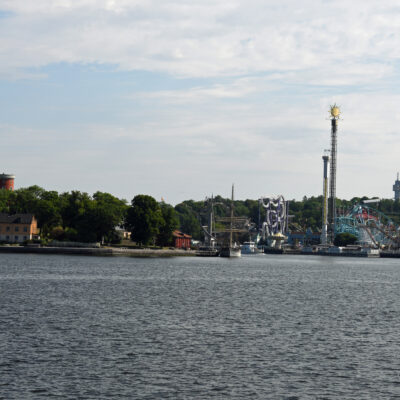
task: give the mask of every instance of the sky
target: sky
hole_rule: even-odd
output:
[[[157,0],[0,0],[0,102],[1,172],[14,173],[16,189],[36,184],[48,190],[96,192],[108,192],[130,201],[136,194],[147,194],[173,205],[188,199],[201,200],[214,193],[229,197],[233,182],[237,199],[250,199],[281,194],[290,200],[322,194],[322,155],[330,146],[329,106],[337,102],[342,111],[338,134],[337,197],[349,199],[356,196],[393,197],[392,187],[399,169],[400,2],[394,1],[258,0]]]

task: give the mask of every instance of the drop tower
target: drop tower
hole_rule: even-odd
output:
[[[325,245],[328,244],[328,173],[329,155],[329,150],[325,150],[325,154],[322,156],[323,162],[323,195],[322,218],[322,222],[321,239],[321,244]]]
[[[330,162],[330,174],[329,207],[329,227],[328,231],[329,235],[329,240],[332,244],[335,236],[336,220],[336,180],[337,158],[337,132],[338,122],[340,115],[340,108],[335,104],[330,107],[331,131],[331,139]]]

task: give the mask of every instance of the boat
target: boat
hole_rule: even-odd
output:
[[[241,257],[241,249],[239,245],[235,242],[234,244],[233,241],[233,229],[234,231],[233,225],[235,220],[234,215],[234,185],[232,185],[232,187],[231,208],[230,217],[227,218],[227,222],[228,222],[230,227],[228,231],[229,235],[229,243],[222,246],[220,253],[220,257],[230,257],[228,258],[237,257]]]
[[[204,257],[214,257],[219,256],[220,252],[220,250],[214,247],[208,246],[202,246],[196,251],[195,255],[197,256]]]
[[[196,256],[205,257],[215,257],[220,255],[220,249],[216,245],[215,229],[214,214],[214,199],[212,195],[211,198],[206,198],[206,202],[209,204],[208,211],[208,225],[202,227],[204,234],[205,238],[204,245],[199,247],[199,249],[195,252]]]
[[[264,253],[267,254],[282,254],[284,253],[283,248],[279,248],[267,246],[265,246],[264,249]]]
[[[241,253],[244,254],[251,254],[258,253],[258,250],[255,244],[255,242],[251,241],[247,241],[249,242],[244,242],[241,246]]]
[[[321,246],[308,247],[304,247],[301,252],[301,254],[312,255],[330,256],[353,257],[360,257],[377,258],[381,256],[380,249],[377,249],[365,246],[355,245],[350,245],[343,247],[334,246],[320,245]]]
[[[240,246],[239,246],[231,245],[233,246],[228,246],[222,247],[220,253],[220,257],[230,257],[228,258],[237,257],[241,257],[241,250]]]

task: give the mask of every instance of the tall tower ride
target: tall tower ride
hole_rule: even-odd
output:
[[[330,180],[329,205],[329,235],[331,243],[333,243],[335,235],[336,215],[336,179],[337,157],[337,132],[338,120],[340,116],[340,108],[335,104],[330,107],[331,131],[331,147]]]
[[[322,224],[321,239],[321,244],[326,245],[328,242],[328,169],[329,157],[326,150],[326,153],[322,156],[323,162],[323,196],[322,219]]]
[[[393,190],[395,195],[394,198],[395,201],[399,201],[400,199],[400,186],[399,173],[397,173],[397,178],[394,185],[393,186]]]

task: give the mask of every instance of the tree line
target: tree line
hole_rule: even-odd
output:
[[[0,212],[9,214],[30,213],[36,216],[41,233],[41,237],[45,240],[118,243],[121,238],[117,228],[122,227],[131,232],[131,239],[139,244],[150,245],[169,246],[173,244],[173,231],[178,230],[191,235],[194,239],[202,240],[204,236],[202,226],[207,225],[210,199],[201,201],[185,200],[174,207],[162,201],[158,202],[153,197],[141,194],[134,197],[130,203],[107,193],[98,191],[92,195],[78,191],[59,193],[55,191],[47,191],[37,185],[12,191],[0,190]],[[293,230],[304,230],[308,228],[318,232],[322,223],[322,196],[316,197],[304,197],[301,201],[291,200],[289,204],[290,221]],[[234,200],[235,215],[247,217],[256,229],[265,220],[265,211],[259,208],[258,200]],[[374,207],[391,218],[398,224],[400,223],[400,203],[389,199],[383,199]],[[213,199],[215,216],[220,217],[228,215],[231,204],[230,199],[217,196]],[[355,197],[350,200],[337,199],[337,207],[344,210],[368,198],[364,197]]]
[[[55,191],[48,191],[38,186],[18,189],[14,191],[0,190],[0,213],[14,214],[25,213],[33,214],[37,219],[42,241],[56,240],[61,241],[90,242],[117,243],[121,241],[120,230],[126,229],[132,233],[132,240],[140,244],[166,246],[172,245],[173,239],[173,231],[179,228],[179,220],[174,208],[170,205],[157,201],[149,195],[136,195],[129,206],[125,199],[120,199],[108,193],[98,191],[92,195],[78,191],[65,192],[60,194]]]

